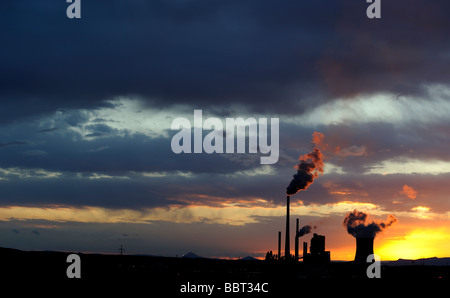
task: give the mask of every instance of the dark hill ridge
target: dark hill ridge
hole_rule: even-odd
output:
[[[415,266],[413,265],[420,266],[450,266],[450,257],[441,258],[433,257],[431,258],[423,258],[414,260],[408,259],[399,259],[395,261],[386,261],[382,262],[383,265],[392,266]]]
[[[164,287],[168,289],[178,289],[181,283],[192,282],[217,284],[227,282],[269,282],[271,290],[277,292],[278,287],[285,289],[286,285],[294,285],[304,282],[303,278],[318,278],[343,279],[366,278],[366,276],[359,276],[355,273],[357,268],[350,262],[332,262],[326,266],[316,267],[300,263],[291,263],[272,261],[256,261],[253,257],[236,260],[213,259],[200,257],[194,253],[190,253],[181,258],[134,255],[117,255],[77,253],[81,260],[81,279],[107,279],[144,280],[156,287]],[[7,248],[0,248],[0,276],[3,280],[16,279],[38,279],[55,280],[67,279],[66,270],[70,264],[66,260],[70,252],[46,251],[24,251]],[[382,263],[382,279],[428,279],[441,278],[448,279],[450,275],[449,258],[432,258],[421,260],[398,260],[388,264]]]
[[[200,256],[199,256],[196,254],[192,252],[189,252],[187,253],[181,257],[184,258],[188,258],[192,259],[199,258],[204,258]]]
[[[241,259],[242,260],[257,261],[258,261],[260,260],[251,256],[247,256]]]

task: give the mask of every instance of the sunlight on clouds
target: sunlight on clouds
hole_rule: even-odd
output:
[[[205,206],[194,206],[190,207],[172,206],[168,208],[159,207],[140,210],[122,209],[110,209],[98,207],[85,207],[81,208],[52,206],[44,207],[31,207],[14,206],[0,208],[0,221],[19,220],[44,220],[60,222],[107,223],[150,223],[153,221],[166,221],[178,223],[188,223],[199,222],[238,225],[258,222],[253,216],[282,216],[286,210],[281,207],[270,208],[256,207],[224,207],[220,208]]]
[[[422,219],[428,219],[433,218],[432,214],[429,213],[430,209],[429,207],[419,206],[411,208],[412,211],[416,212],[418,217]]]
[[[429,207],[419,206],[411,208],[411,211],[399,211],[395,212],[396,215],[420,219],[425,219],[444,220],[449,220],[450,218],[450,212],[442,213],[431,212]]]
[[[128,179],[131,177],[123,176],[114,176],[103,174],[96,173],[92,173],[86,178],[95,180],[100,179]]]
[[[429,207],[417,206],[419,207],[415,207],[410,210],[412,210],[418,212],[427,212],[431,209]]]
[[[172,201],[176,202],[169,207],[179,206],[189,208],[202,206],[219,208],[226,207],[232,207],[236,206],[241,207],[253,207],[251,208],[259,207],[268,208],[273,207],[267,200],[257,197],[247,197],[243,198],[235,197],[224,197],[201,194],[185,194],[168,199]],[[181,205],[178,203],[183,203]]]
[[[146,223],[150,224],[155,221],[161,221],[179,223],[192,223],[199,222],[232,225],[242,225],[259,222],[258,217],[285,217],[286,206],[272,204],[260,198],[239,201],[216,198],[218,202],[215,207],[203,204],[197,205],[170,205],[166,207],[144,208],[139,210],[129,209],[111,209],[99,207],[46,206],[40,207],[12,206],[0,208],[0,221],[19,220],[43,220],[61,222],[106,223]],[[372,215],[381,216],[392,213],[374,204],[348,201],[329,204],[314,204],[306,206],[301,202],[291,204],[291,215],[327,217],[331,215],[343,215],[354,209],[368,212]],[[395,212],[395,216],[401,216],[424,219],[433,218],[447,220],[449,214],[434,214],[426,207],[419,206],[409,211]]]
[[[424,161],[418,160],[408,159],[403,161],[389,160],[381,162],[380,166],[370,168],[370,170],[365,173],[372,174],[380,174],[384,175],[393,174],[410,174],[414,173],[427,174],[433,174],[450,173],[450,162],[440,161]]]
[[[187,115],[183,112],[185,107],[181,105],[173,106],[170,108],[164,108],[160,107],[154,108],[135,97],[117,97],[107,101],[110,106],[93,109],[75,109],[59,110],[54,114],[40,120],[39,127],[60,127],[56,133],[65,133],[70,132],[74,133],[72,137],[77,136],[84,140],[91,140],[112,135],[121,136],[128,134],[142,134],[151,138],[164,137],[168,137],[168,131],[173,119]],[[104,150],[104,148],[93,149],[96,150]]]
[[[199,222],[234,225],[243,225],[251,223],[257,223],[258,221],[255,216],[282,216],[285,212],[283,208],[276,207],[272,208],[256,207],[237,207],[233,206],[220,208],[205,206],[194,206],[192,207],[172,207],[168,210],[163,208],[156,208],[151,210],[152,218],[151,220],[155,220],[170,221],[178,223],[184,223]]]
[[[95,124],[94,119],[103,119],[102,123],[106,124],[112,128],[121,131],[127,131],[131,133],[141,133],[153,137],[167,137],[167,128],[169,128],[172,121],[172,117],[176,118],[175,112],[177,111],[160,108],[153,108],[144,106],[140,100],[121,97],[119,97],[109,101],[114,107],[102,108],[91,112],[91,116],[85,127],[91,124]]]
[[[412,121],[426,123],[442,120],[446,120],[450,112],[450,103],[447,98],[450,94],[450,88],[443,85],[432,85],[425,87],[427,93],[423,98],[393,94],[382,93],[366,95],[361,95],[351,99],[344,98],[329,102],[315,108],[301,117],[295,117],[285,120],[288,122],[309,126],[320,125],[330,125],[339,123],[358,122],[356,123],[387,122],[397,124],[407,123]]]
[[[326,216],[335,213],[344,214],[350,211],[357,209],[360,211],[364,211],[366,212],[370,211],[371,214],[379,214],[380,209],[377,205],[370,203],[364,203],[348,201],[343,201],[338,203],[319,205],[317,209],[321,211],[317,214],[321,216]]]
[[[330,163],[325,162],[324,165],[324,175],[327,174],[344,174],[346,173],[341,166],[337,166]]]
[[[8,178],[17,178],[21,179],[30,178],[46,179],[53,178],[57,178],[61,176],[62,174],[61,172],[49,171],[42,169],[27,169],[19,168],[13,167],[15,168],[0,168],[0,180],[8,180]]]
[[[426,88],[428,97],[420,98],[383,93],[367,95],[362,95],[353,99],[337,99],[316,107],[309,112],[298,116],[281,118],[281,122],[292,123],[303,126],[331,125],[333,124],[354,122],[358,123],[385,122],[396,124],[401,124],[420,121],[424,123],[448,119],[446,115],[450,114],[450,103],[447,99],[450,89],[444,86],[434,85]],[[192,110],[180,105],[169,108],[154,108],[148,105],[144,105],[140,99],[135,97],[117,97],[108,101],[112,106],[91,110],[70,110],[59,112],[42,123],[46,127],[58,127],[58,121],[68,118],[72,114],[81,114],[83,119],[78,125],[70,125],[67,129],[76,132],[84,139],[89,140],[108,135],[96,130],[97,125],[104,125],[118,135],[133,134],[139,133],[153,138],[160,137],[168,137],[168,132],[173,119],[180,117],[193,117]],[[362,146],[361,148],[348,148],[349,152],[344,150],[340,154],[344,155],[349,154],[364,153]],[[230,113],[235,112],[235,116],[247,117],[242,111],[230,109]],[[212,114],[203,114],[203,118],[217,116]],[[258,114],[252,114],[251,117],[258,117]],[[358,149],[362,152],[352,152]]]
[[[110,209],[98,207],[73,207],[57,206],[35,207],[13,206],[0,208],[0,220],[7,221],[12,219],[19,220],[28,220],[41,219],[50,221],[63,222],[73,221],[78,222],[117,223],[150,223],[153,221],[165,221],[179,223],[188,223],[199,222],[236,225],[241,225],[258,222],[257,217],[277,216],[282,217],[285,215],[285,206],[270,205],[266,200],[254,198],[253,207],[244,201],[240,204],[234,204],[225,203],[218,207],[213,207],[204,205],[192,206],[186,206],[174,205],[166,207],[147,208],[142,210],[120,209]],[[331,213],[344,213],[350,210],[357,208],[361,210],[377,210],[376,206],[372,204],[349,202],[343,202],[335,204],[302,206],[302,204],[293,204],[291,209],[293,214],[301,215],[322,216],[327,216]],[[266,204],[270,206],[262,207],[261,204]]]
[[[327,189],[328,193],[331,195],[346,196],[344,197],[352,196],[363,197],[367,197],[370,195],[365,190],[354,188],[344,186],[339,183],[335,183],[331,181],[326,181],[322,183],[322,184],[325,189]]]
[[[160,178],[172,176],[177,177],[191,178],[195,176],[194,175],[192,172],[186,171],[176,171],[168,172],[162,171],[164,172],[142,172],[136,173],[145,177],[152,178]]]
[[[355,122],[364,123],[376,121],[398,121],[403,118],[399,110],[399,106],[396,103],[393,95],[385,94],[377,94],[364,97],[360,97],[352,100],[344,99],[339,99],[314,108],[312,111],[302,117],[288,120],[288,122],[292,122],[301,125],[307,125],[311,126],[316,125],[329,125],[347,122]]]
[[[40,219],[58,222],[82,222],[86,223],[91,222],[106,223],[133,222],[145,222],[140,220],[141,212],[135,210],[121,209],[116,210],[97,207],[79,207],[81,208],[58,206],[33,207],[13,206],[10,207],[4,207],[0,208],[0,220],[4,221],[13,220],[33,220]]]
[[[267,165],[262,165],[264,166],[257,167],[252,169],[240,171],[238,171],[232,174],[228,174],[225,176],[234,177],[238,177],[242,176],[247,177],[257,176],[264,175],[271,175],[275,174],[275,170],[274,167]]]

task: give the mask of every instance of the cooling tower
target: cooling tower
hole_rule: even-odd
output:
[[[373,248],[374,238],[369,238],[357,237],[356,240],[356,250],[354,262],[360,264],[366,264],[366,262],[368,255],[374,254]]]

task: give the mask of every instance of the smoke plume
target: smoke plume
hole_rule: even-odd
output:
[[[309,225],[305,225],[307,226],[303,226],[298,232],[297,236],[300,237],[304,236],[306,234],[310,233],[312,229],[313,228]]]
[[[414,200],[417,196],[417,191],[412,187],[405,184],[406,185],[403,185],[402,191],[399,193],[404,194],[409,198]]]
[[[287,188],[287,195],[291,195],[297,193],[298,191],[307,189],[314,181],[319,175],[319,174],[323,174],[323,169],[324,165],[323,160],[323,155],[319,148],[324,146],[323,141],[324,136],[322,133],[314,132],[313,135],[313,142],[315,146],[312,152],[304,155],[300,156],[299,160],[299,164],[295,168],[297,169],[297,173],[293,175],[293,179],[292,180]]]
[[[388,219],[384,222],[376,221],[369,218],[368,214],[360,211],[354,210],[345,217],[343,224],[347,229],[348,233],[357,238],[374,238],[378,232],[380,232],[398,221],[396,217],[392,215],[388,215]]]

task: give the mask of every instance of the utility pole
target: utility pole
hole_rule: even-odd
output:
[[[120,253],[120,255],[123,255],[124,250],[125,251],[122,245],[121,245],[119,249],[118,249]]]

